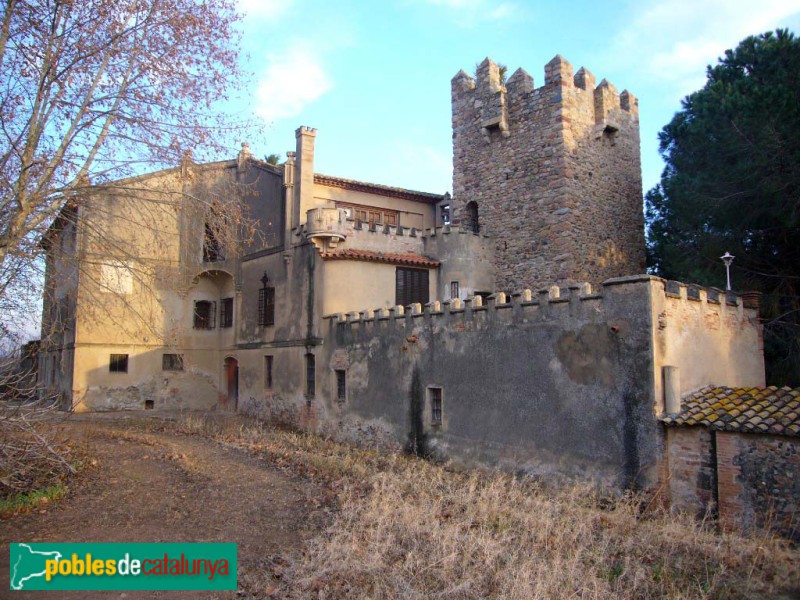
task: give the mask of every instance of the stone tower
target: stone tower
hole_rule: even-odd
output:
[[[534,88],[533,78],[520,68],[505,82],[496,63],[487,58],[478,66],[477,81],[462,70],[452,79],[453,142],[454,148],[453,221],[495,237],[496,249],[495,260],[498,289],[540,288],[548,285],[587,281],[597,283],[611,277],[641,273],[645,270],[644,239],[637,99],[627,91],[620,93],[605,79],[595,86],[595,77],[583,67],[573,75],[573,66],[558,55],[545,66],[545,86]]]

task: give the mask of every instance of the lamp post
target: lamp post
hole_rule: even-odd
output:
[[[726,268],[727,282],[727,291],[731,291],[730,267],[735,257],[726,251],[726,253],[722,256],[720,258],[723,262]]]

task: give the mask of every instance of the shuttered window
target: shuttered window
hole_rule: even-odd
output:
[[[274,326],[275,299],[275,289],[271,287],[265,287],[259,290],[258,322],[259,326]]]
[[[429,273],[427,269],[415,269],[398,267],[396,270],[396,304],[406,306],[410,304],[419,302],[424,304],[429,302]]]

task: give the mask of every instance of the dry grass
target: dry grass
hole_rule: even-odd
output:
[[[758,598],[797,593],[800,579],[800,554],[778,539],[721,534],[690,519],[655,511],[642,514],[642,497],[612,498],[601,496],[592,487],[575,485],[552,490],[529,480],[494,472],[458,472],[419,460],[354,448],[310,435],[276,430],[240,419],[222,421],[188,415],[176,424],[180,431],[211,436],[222,442],[243,446],[294,472],[328,481],[338,512],[331,527],[311,545],[305,554],[278,572],[284,586],[275,592],[278,597],[361,598],[369,599],[422,598],[466,599],[471,598]]]

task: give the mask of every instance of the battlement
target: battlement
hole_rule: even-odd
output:
[[[549,305],[559,305],[568,306],[571,301],[596,301],[602,299],[602,295],[593,293],[590,284],[585,283],[564,289],[554,286],[536,291],[527,289],[514,293],[496,292],[487,297],[476,295],[465,300],[455,299],[441,302],[435,301],[426,304],[416,303],[406,307],[399,305],[387,308],[385,307],[325,315],[323,319],[328,319],[336,323],[351,323],[361,321],[369,321],[429,316],[433,317],[510,309],[541,309],[540,313],[545,314]]]
[[[314,242],[322,254],[351,249],[384,252],[414,253],[420,255],[431,255],[438,258],[437,254],[447,247],[449,237],[461,237],[485,241],[489,237],[458,226],[446,225],[433,228],[419,229],[412,227],[397,226],[364,222],[357,219],[344,218],[342,209],[328,208],[317,208],[309,211],[308,221],[295,230],[296,235]],[[473,252],[473,260],[479,259]],[[463,239],[459,248],[465,244]]]
[[[474,78],[461,69],[451,81],[453,140],[453,223],[468,224],[496,239],[494,263],[497,287],[523,284],[534,289],[548,282],[589,281],[596,285],[611,278],[645,271],[641,182],[638,101],[628,90],[620,92],[606,79],[599,80],[584,66],[577,70],[559,54],[545,65],[543,86],[536,87],[533,76],[520,67],[506,79],[499,65],[487,57],[477,68]]]
[[[509,134],[509,103],[534,103],[537,96],[549,95],[554,101],[551,110],[573,111],[577,107],[566,99],[571,94],[592,110],[595,125],[603,125],[603,132],[607,127],[614,131],[619,130],[618,120],[623,119],[638,123],[638,99],[626,89],[619,93],[616,87],[604,78],[598,85],[594,75],[583,66],[575,73],[571,63],[557,54],[545,67],[544,85],[538,88],[534,87],[534,78],[520,67],[506,80],[501,74],[499,65],[487,57],[478,67],[475,79],[461,69],[451,81],[454,104],[457,98],[472,100],[472,106],[479,114],[477,120],[485,137],[492,128],[498,128],[506,138]]]
[[[508,313],[508,319],[537,320],[591,319],[598,320],[624,313],[625,309],[616,293],[620,286],[629,286],[622,296],[635,289],[642,301],[650,297],[647,288],[655,282],[653,310],[664,309],[659,317],[659,328],[664,329],[667,317],[672,322],[677,322],[675,316],[681,314],[680,307],[687,304],[699,311],[699,317],[707,322],[713,321],[713,317],[724,317],[729,327],[735,328],[741,323],[754,321],[757,317],[757,307],[748,300],[747,295],[726,294],[717,289],[685,284],[645,275],[610,279],[604,282],[597,291],[588,283],[574,284],[564,287],[554,285],[537,290],[526,289],[512,293],[498,291],[486,297],[477,294],[464,300],[433,301],[426,304],[417,303],[406,306],[383,307],[323,315],[324,319],[334,324],[357,323],[366,324],[387,321],[405,322],[419,318],[429,318],[446,321],[450,318],[466,319],[505,317]]]

